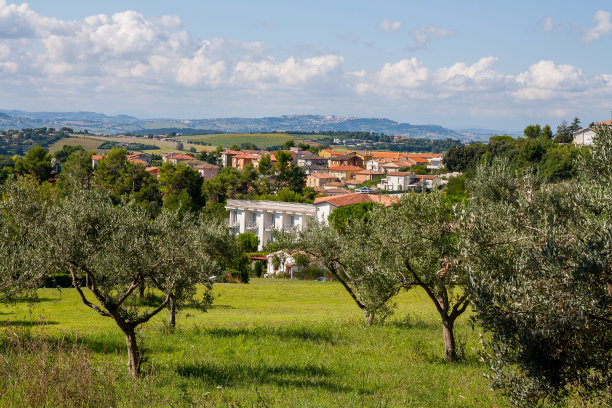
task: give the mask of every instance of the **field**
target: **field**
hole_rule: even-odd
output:
[[[205,313],[188,308],[178,315],[178,328],[172,333],[165,328],[167,315],[164,311],[140,330],[140,341],[145,350],[144,374],[135,388],[128,379],[123,337],[112,322],[83,305],[73,289],[41,289],[39,302],[0,306],[0,326],[4,326],[4,336],[28,326],[33,334],[44,331],[46,338],[62,338],[65,344],[80,343],[92,350],[94,358],[100,366],[111,365],[114,407],[168,406],[177,407],[204,406],[243,407],[483,407],[508,406],[504,399],[490,391],[483,374],[487,371],[473,350],[478,345],[478,330],[471,329],[466,315],[457,321],[456,328],[463,357],[459,363],[445,363],[441,357],[443,353],[441,327],[433,306],[424,293],[414,290],[399,296],[396,316],[383,325],[371,327],[364,326],[362,315],[339,283],[315,282],[268,279],[255,279],[249,284],[216,284],[215,293],[219,295],[212,309]],[[0,406],[18,406],[13,395],[0,393]]]
[[[67,138],[64,138],[52,144],[49,148],[49,153],[54,153],[59,150],[61,150],[64,145],[68,145],[73,146],[80,145],[86,150],[97,150],[100,145],[104,143],[104,141],[100,139],[95,139],[87,137],[71,137]]]
[[[322,135],[292,135],[281,133],[253,133],[251,134],[222,134],[200,135],[181,136],[178,138],[186,142],[194,140],[210,143],[213,146],[221,146],[228,148],[235,144],[240,145],[244,143],[252,143],[261,149],[265,149],[271,146],[278,146],[283,145],[286,141],[291,140],[299,141],[307,139],[314,140],[325,137]]]
[[[107,151],[98,149],[99,146],[106,141],[122,143],[139,143],[158,146],[160,149],[148,150],[144,150],[144,152],[159,154],[173,152],[177,152],[176,142],[161,140],[156,140],[144,138],[132,137],[89,136],[80,135],[77,137],[71,137],[62,139],[50,146],[49,151],[52,153],[61,149],[63,145],[81,145],[87,150],[95,150],[99,152]],[[212,150],[213,147],[191,144],[184,141],[183,151],[188,151],[192,146],[199,152],[205,150]]]

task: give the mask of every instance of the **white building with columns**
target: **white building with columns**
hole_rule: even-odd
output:
[[[259,239],[259,250],[263,249],[263,245],[272,239],[272,230],[278,230],[290,231],[294,229],[302,230],[307,226],[310,221],[315,219],[316,215],[316,207],[312,204],[293,203],[276,201],[256,200],[242,200],[228,199],[227,204],[225,208],[230,212],[229,225],[232,232],[237,233],[251,232],[256,234]]]

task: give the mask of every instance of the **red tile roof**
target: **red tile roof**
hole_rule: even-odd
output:
[[[165,157],[168,159],[183,160],[195,160],[195,157],[190,156],[190,155],[174,153],[171,153]]]
[[[333,175],[325,173],[312,173],[308,175],[315,178],[324,179],[336,179],[337,177]]]
[[[341,207],[356,204],[363,202],[375,202],[380,203],[386,206],[389,206],[400,201],[398,199],[385,195],[366,194],[356,193],[350,193],[332,197],[320,197],[315,199],[314,204],[324,203],[328,203],[336,207]]]
[[[391,176],[406,176],[411,174],[413,173],[407,172],[390,172],[386,175]]]
[[[344,165],[342,166],[338,166],[330,167],[329,170],[332,171],[336,170],[337,171],[360,171],[364,168],[357,166],[348,165]]]
[[[594,125],[599,126],[612,126],[612,119],[610,120],[608,120],[594,123]]]
[[[105,155],[92,155],[92,160],[100,160],[105,157],[103,156]]]

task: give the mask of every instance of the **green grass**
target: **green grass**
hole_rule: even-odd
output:
[[[263,149],[272,146],[277,146],[282,145],[289,140],[293,140],[297,142],[303,140],[316,140],[326,136],[320,135],[292,135],[281,133],[263,133],[241,134],[237,133],[235,134],[221,134],[180,136],[179,139],[186,141],[200,141],[209,143],[213,146],[221,146],[228,148],[235,144],[240,145],[244,143],[250,143],[255,144],[258,148]]]
[[[105,142],[102,140],[83,137],[67,137],[69,138],[64,138],[56,142],[49,146],[49,152],[53,154],[54,153],[59,150],[61,150],[64,145],[68,145],[73,146],[80,145],[86,150],[97,150],[99,146]]]
[[[187,308],[178,315],[178,329],[171,333],[165,328],[166,312],[162,313],[140,329],[140,338],[146,354],[143,377],[135,391],[127,377],[124,337],[109,319],[101,317],[81,303],[74,290],[40,290],[40,302],[0,306],[0,325],[13,330],[20,327],[31,327],[32,331],[44,330],[47,336],[80,343],[92,350],[99,361],[116,365],[116,395],[122,396],[116,406],[175,406],[348,407],[366,406],[371,407],[462,407],[507,406],[505,400],[491,391],[483,377],[486,369],[472,349],[477,347],[478,331],[472,331],[465,315],[456,322],[456,330],[465,357],[458,363],[444,363],[441,326],[433,305],[422,291],[415,290],[399,295],[396,316],[382,326],[364,326],[361,313],[339,283],[259,279],[253,279],[250,284],[216,284],[215,291],[219,296],[207,313]]]

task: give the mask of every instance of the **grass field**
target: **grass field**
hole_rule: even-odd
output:
[[[263,149],[272,146],[276,146],[283,145],[286,141],[291,140],[299,141],[307,139],[310,140],[316,140],[326,136],[318,135],[292,135],[281,133],[253,133],[251,134],[222,134],[200,135],[191,135],[178,137],[186,142],[194,140],[210,143],[213,146],[221,146],[228,148],[235,144],[240,145],[244,143],[250,143],[255,144],[258,148]]]
[[[80,145],[86,150],[97,150],[99,146],[105,142],[100,139],[95,139],[87,137],[67,137],[69,138],[64,138],[52,144],[49,148],[49,152],[53,154],[54,153],[59,150],[61,150],[64,145],[68,145],[73,146]]]
[[[127,377],[125,345],[122,335],[112,322],[83,305],[73,289],[39,291],[40,301],[34,304],[20,303],[14,306],[0,305],[0,326],[5,326],[5,335],[19,328],[30,327],[33,332],[43,330],[46,336],[81,343],[93,351],[97,364],[113,366],[116,407],[165,406],[179,407],[202,406],[265,407],[483,407],[508,406],[504,399],[490,391],[483,375],[487,370],[472,349],[477,346],[478,332],[472,330],[465,316],[457,321],[456,329],[464,356],[459,363],[447,363],[442,360],[443,347],[440,323],[433,306],[424,293],[414,290],[399,296],[396,316],[384,325],[371,327],[364,326],[361,314],[339,283],[255,279],[249,284],[216,284],[215,291],[219,296],[207,313],[187,308],[177,317],[178,328],[171,333],[164,327],[167,315],[164,311],[140,330],[140,341],[145,351],[144,373],[135,388]],[[13,396],[0,393],[0,405],[6,406]]]

